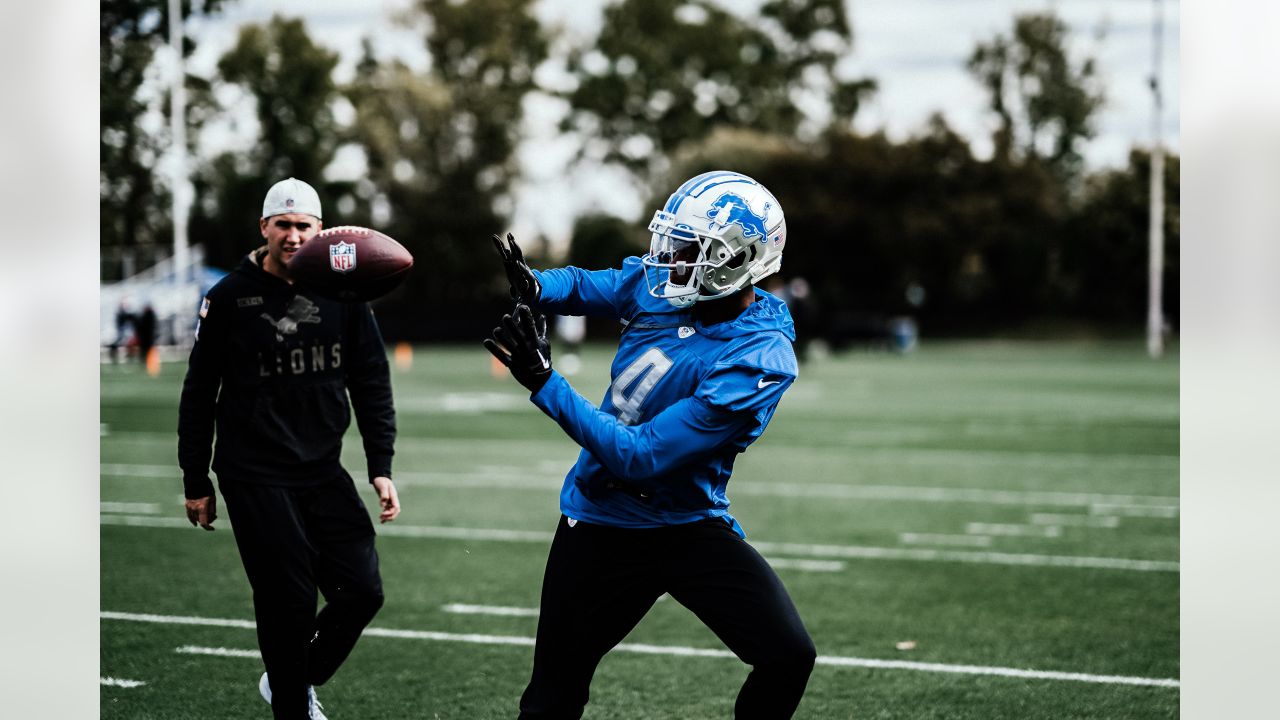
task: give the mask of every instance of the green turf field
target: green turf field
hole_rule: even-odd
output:
[[[849,354],[806,365],[764,437],[739,459],[729,490],[735,514],[787,584],[821,655],[797,718],[1170,718],[1178,713],[1178,370],[1176,356],[1150,362],[1138,344],[987,343],[926,344],[914,355]],[[558,487],[577,450],[510,379],[492,379],[487,354],[479,348],[417,350],[411,371],[392,370],[400,429],[395,472],[405,512],[378,538],[388,602],[343,669],[319,694],[332,720],[387,718],[512,718],[530,668],[541,572],[557,512]],[[102,718],[268,718],[255,686],[259,673],[249,591],[225,517],[213,534],[186,525],[175,458],[177,405],[184,363],[150,379],[135,366],[103,366],[101,389],[101,671]],[[746,669],[687,611],[666,597],[597,671],[587,718],[727,718]],[[590,348],[574,386],[594,400],[603,394],[611,348]],[[363,484],[363,459],[353,427],[343,458]],[[145,683],[125,688],[106,679]]]

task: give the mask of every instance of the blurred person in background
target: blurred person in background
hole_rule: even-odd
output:
[[[111,361],[115,363],[119,361],[121,348],[125,348],[126,356],[129,343],[132,338],[132,332],[135,319],[127,299],[123,299],[119,304],[114,317],[114,322],[117,336],[110,346]]]
[[[217,446],[212,460],[253,595],[259,645],[266,671],[259,679],[259,690],[277,718],[318,720],[324,718],[314,690],[334,674],[384,601],[373,525],[349,475],[339,462],[342,440],[353,410],[362,436],[370,480],[379,498],[382,522],[394,520],[401,508],[390,477],[396,426],[386,353],[376,321],[367,303],[337,303],[296,288],[289,279],[287,259],[321,230],[321,204],[312,186],[291,177],[274,185],[266,195],[259,226],[266,245],[248,254],[238,268],[214,286],[202,302],[180,404],[179,451],[189,521],[210,531],[217,516],[215,495],[208,473],[216,423]],[[317,590],[327,602],[317,615]]]
[[[146,365],[149,355],[156,343],[157,329],[157,316],[152,306],[149,302],[144,305],[143,311],[137,315],[134,321],[135,332],[137,340],[140,362]]]
[[[785,391],[797,379],[793,322],[783,302],[753,284],[778,271],[787,231],[781,207],[769,190],[745,175],[725,171],[702,174],[684,183],[652,217],[650,253],[624,260],[621,269],[588,271],[574,267],[531,271],[510,234],[506,248],[494,237],[518,305],[484,344],[531,393],[531,400],[583,448],[561,491],[559,520],[545,570],[531,680],[520,699],[520,718],[581,718],[593,674],[602,657],[625,637],[665,592],[693,612],[751,669],[734,705],[737,718],[790,718],[800,701],[816,658],[815,647],[784,585],[767,562],[745,540],[745,531],[729,511],[726,489],[735,458],[763,434]],[[599,408],[578,394],[553,366],[543,313],[615,317],[625,325],[611,369],[612,384]]]

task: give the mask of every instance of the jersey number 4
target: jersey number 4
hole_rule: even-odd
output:
[[[634,425],[641,416],[641,406],[657,383],[673,367],[673,361],[657,347],[652,347],[642,354],[617,376],[610,388],[610,395],[612,403],[617,410],[619,421],[626,425]]]

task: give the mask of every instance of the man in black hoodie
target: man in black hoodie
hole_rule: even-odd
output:
[[[252,252],[203,299],[181,398],[178,434],[188,520],[210,531],[217,516],[216,497],[209,477],[210,455],[253,594],[259,644],[266,669],[258,686],[277,718],[323,718],[312,686],[324,684],[340,666],[383,601],[372,522],[340,460],[342,438],[354,411],[363,442],[370,480],[379,498],[381,522],[393,521],[401,509],[391,475],[395,422],[387,359],[378,327],[369,305],[333,302],[295,287],[288,276],[287,259],[322,228],[318,194],[306,183],[290,178],[274,185],[266,195],[259,229],[267,244]],[[326,605],[316,614],[317,589],[324,595]]]

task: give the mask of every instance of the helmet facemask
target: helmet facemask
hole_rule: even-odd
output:
[[[677,225],[673,215],[658,210],[648,228],[652,231],[650,253],[641,260],[646,267],[646,277],[651,295],[664,298],[677,307],[686,307],[697,301],[700,294],[701,273],[711,264],[706,260],[705,248],[715,239],[710,236],[695,232],[686,225]]]
[[[652,235],[650,250],[642,259],[650,295],[664,299],[680,309],[698,302],[725,297],[779,270],[786,234],[785,221],[775,198],[754,180],[739,173],[716,171],[690,179],[668,200],[666,207],[655,212],[648,228]]]

